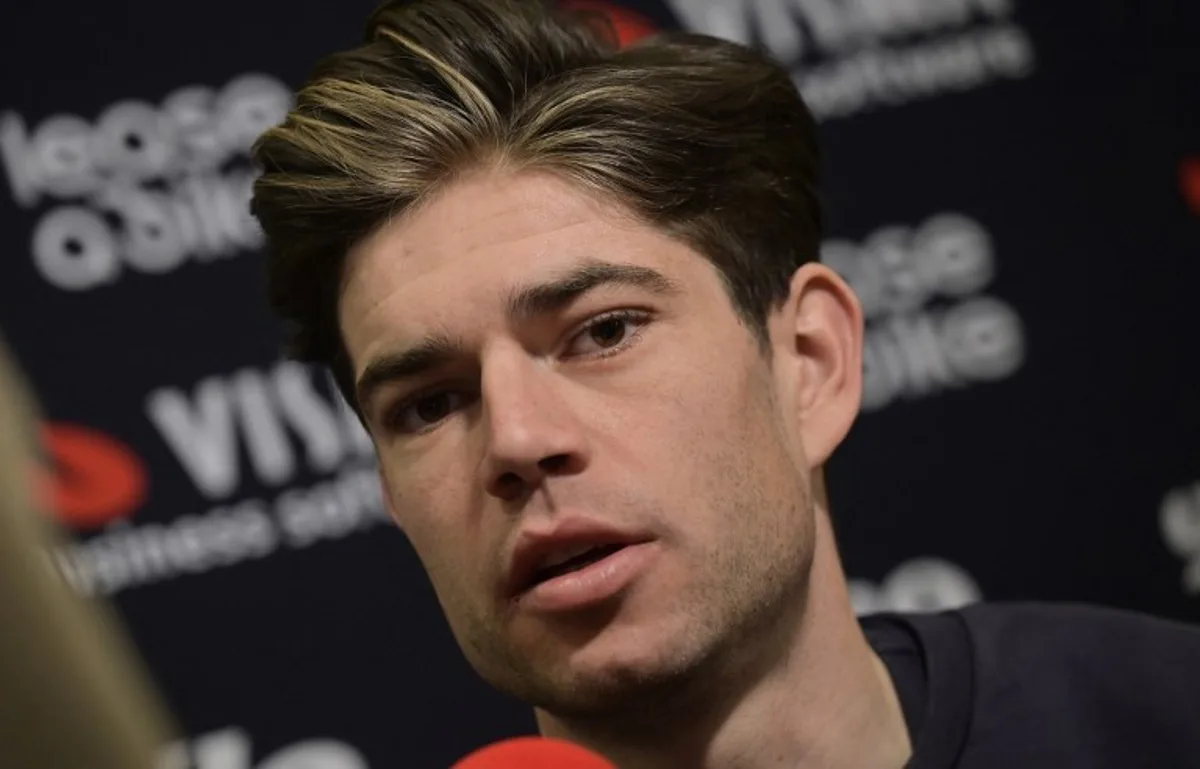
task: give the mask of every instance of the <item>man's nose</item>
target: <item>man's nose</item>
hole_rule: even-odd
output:
[[[481,470],[485,487],[490,494],[506,501],[513,501],[530,492],[550,476],[578,473],[587,465],[588,449],[583,426],[566,398],[566,382],[561,373],[523,354],[510,354],[493,360],[482,372],[481,395],[486,446]]]

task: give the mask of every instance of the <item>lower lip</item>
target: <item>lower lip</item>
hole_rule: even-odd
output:
[[[539,583],[521,595],[519,601],[527,609],[546,612],[560,612],[583,608],[610,598],[625,588],[646,569],[655,551],[652,543],[640,543],[626,546],[610,555],[583,568]]]

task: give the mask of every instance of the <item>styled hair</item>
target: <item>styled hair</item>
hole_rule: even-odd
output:
[[[392,217],[403,215],[460,175],[486,167],[547,170],[620,203],[640,219],[695,249],[718,268],[737,314],[764,342],[767,313],[787,297],[792,275],[801,264],[817,259],[821,235],[816,124],[786,71],[764,55],[744,46],[698,34],[666,33],[622,49],[603,17],[553,9],[538,0],[420,0],[384,3],[368,19],[363,45],[322,59],[284,122],[258,138],[252,153],[262,172],[255,185],[252,209],[267,236],[269,296],[274,309],[293,326],[291,352],[296,358],[327,364],[347,400],[357,409],[351,372],[336,314],[346,253]]]

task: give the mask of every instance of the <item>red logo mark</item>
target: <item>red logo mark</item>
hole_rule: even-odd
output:
[[[560,5],[571,10],[592,11],[602,13],[610,19],[617,33],[620,45],[624,47],[654,34],[658,31],[654,24],[638,13],[618,5],[598,0],[563,0]]]
[[[39,468],[37,480],[42,502],[68,524],[83,529],[98,527],[112,520],[126,516],[138,509],[145,500],[148,485],[147,474],[141,459],[130,449],[112,437],[78,425],[56,423],[43,426],[42,437],[52,463],[52,470]]]
[[[1200,215],[1200,158],[1189,158],[1184,160],[1181,169],[1180,183],[1184,196],[1192,210]]]

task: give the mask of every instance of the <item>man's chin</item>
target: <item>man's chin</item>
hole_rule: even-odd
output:
[[[544,635],[523,654],[513,654],[510,658],[523,660],[524,674],[514,687],[499,687],[532,706],[562,719],[603,718],[668,703],[692,688],[718,655],[714,638],[685,632],[679,617],[660,615],[650,622],[638,621],[632,616],[619,621],[613,618],[598,627],[585,627],[585,623],[555,627],[552,635]]]
[[[610,660],[587,667],[578,662],[551,678],[543,678],[536,688],[540,690],[521,699],[552,716],[564,720],[605,720],[623,717],[667,702],[687,687],[687,682],[695,673],[677,661],[639,659],[635,660]]]

